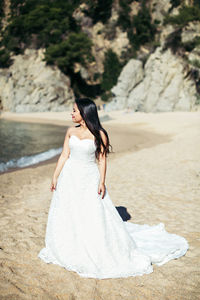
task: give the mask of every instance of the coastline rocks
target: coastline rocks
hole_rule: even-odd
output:
[[[115,105],[115,109],[122,109],[126,107],[127,107],[128,98],[130,93],[137,84],[143,80],[144,74],[142,63],[141,61],[133,59],[131,59],[126,65],[123,69],[118,79],[118,84],[112,88],[111,92],[115,95]]]
[[[132,60],[132,68],[138,71],[132,74],[133,77],[129,78],[128,65],[126,65],[120,75],[117,85],[112,90],[114,96],[112,101],[106,107],[107,111],[121,109],[130,108],[136,111],[153,112],[182,111],[190,111],[194,109],[196,98],[196,89],[194,81],[187,77],[187,70],[185,67],[184,61],[180,58],[173,55],[169,49],[167,51],[163,52],[160,46],[153,54],[151,54],[145,65],[143,73],[141,70],[141,65],[137,60]],[[129,83],[127,81],[132,82],[131,88],[122,89],[121,86],[125,87]],[[136,73],[138,77],[138,72],[141,76],[136,78]]]
[[[62,73],[59,69],[55,67],[47,66],[43,58],[44,58],[43,49],[37,50],[27,49],[23,55],[18,55],[13,57],[13,63],[9,69],[0,69],[0,100],[4,111],[22,112],[62,111],[70,108],[69,107],[73,101],[74,97],[73,92],[70,87],[70,79]]]

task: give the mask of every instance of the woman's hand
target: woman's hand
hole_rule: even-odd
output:
[[[102,196],[102,200],[104,198],[106,187],[105,189],[105,184],[104,183],[100,183],[98,189],[98,194],[101,194]]]
[[[55,190],[56,188],[57,182],[57,178],[55,177],[53,177],[50,189],[51,189],[51,191]]]

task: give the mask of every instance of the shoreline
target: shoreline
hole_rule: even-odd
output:
[[[32,169],[37,168],[41,166],[51,164],[56,163],[59,157],[59,155],[57,155],[49,159],[39,162],[35,164],[30,165],[23,167],[13,168],[9,168],[8,170],[1,172],[0,171],[0,176],[5,175],[3,174],[11,173],[26,169],[30,169],[30,168]]]
[[[99,116],[102,117],[110,117],[110,120],[102,121],[101,123],[108,133],[114,149],[114,153],[109,154],[109,160],[113,159],[117,156],[122,155],[131,151],[134,152],[147,147],[151,147],[156,144],[168,142],[172,137],[172,135],[161,135],[151,130],[147,129],[143,129],[144,123],[135,122],[135,124],[132,124],[133,114],[125,114],[124,111],[111,112],[110,114],[105,113],[104,111],[100,111]],[[15,113],[6,112],[1,115],[1,119],[18,122],[29,123],[48,124],[58,126],[74,126],[74,124],[71,120],[70,113],[68,112],[63,112],[53,113],[55,112],[29,113],[21,114]],[[57,155],[51,158],[28,166],[22,167],[16,167],[0,172],[0,176],[7,173],[11,173],[17,171],[29,168],[36,168],[42,165],[49,164],[53,164],[57,162],[59,155]],[[123,125],[116,123],[116,121],[119,117],[119,113],[124,118]],[[146,113],[136,113],[136,115],[140,114],[144,115]],[[119,136],[121,140],[120,145],[118,141]]]

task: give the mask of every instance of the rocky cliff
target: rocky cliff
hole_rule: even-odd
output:
[[[1,105],[4,110],[15,112],[53,111],[62,111],[68,109],[74,98],[74,94],[70,86],[70,79],[62,73],[58,68],[50,66],[46,66],[46,64],[43,60],[44,57],[42,48],[41,50],[26,49],[25,53],[22,55],[13,56],[13,64],[7,69],[0,69],[0,95]]]
[[[159,31],[157,35],[159,42],[158,46],[153,52],[146,48],[146,58],[145,63],[141,57],[142,53],[141,48],[136,59],[131,59],[124,67],[119,77],[116,85],[111,89],[112,95],[112,100],[107,104],[106,111],[129,108],[135,111],[153,112],[176,111],[195,111],[200,104],[200,21],[186,22],[184,26],[173,26],[170,24],[164,24],[164,19],[169,11],[171,17],[178,16],[180,7],[172,8],[172,1],[164,0],[166,1],[151,1],[152,12],[152,19],[160,21]],[[183,1],[183,4],[192,5],[192,1]]]
[[[163,53],[162,51],[162,47],[158,47],[154,53],[150,55],[143,69],[142,61],[131,59],[123,69],[119,77],[117,85],[112,88],[113,99],[107,106],[107,111],[112,110],[129,108],[135,111],[153,112],[176,111],[188,111],[195,110],[196,96],[196,87],[194,81],[187,77],[188,67],[184,60],[177,56],[173,55],[169,49]]]
[[[100,97],[108,101],[106,110],[130,108],[136,111],[154,112],[179,110],[186,111],[195,110],[199,104],[200,94],[200,14],[191,19],[190,13],[194,15],[189,9],[195,6],[200,10],[195,1],[151,0],[145,1],[122,1],[107,1],[112,4],[110,14],[105,22],[97,20],[95,21],[87,0],[74,9],[72,16],[74,20],[80,26],[80,30],[92,41],[91,52],[93,58],[84,61],[86,50],[82,50],[83,58],[77,59],[77,48],[70,48],[65,42],[65,35],[61,34],[63,41],[58,45],[50,45],[48,49],[42,48],[38,49],[37,35],[33,32],[31,42],[25,48],[25,42],[18,37],[21,47],[26,49],[19,54],[14,53],[15,47],[11,46],[11,64],[7,67],[5,60],[7,53],[5,40],[9,45],[8,36],[2,38],[5,44],[0,45],[0,55],[2,51],[0,62],[5,65],[0,70],[0,109],[19,112],[36,111],[59,111],[67,109],[71,106],[75,96],[87,96],[92,89],[93,100]],[[116,55],[121,71],[116,83],[112,76],[112,70],[115,70],[111,60],[109,67],[109,72],[105,70],[105,60],[106,54],[110,49]],[[5,0],[5,12],[3,20],[2,37],[8,22],[5,18],[9,11],[9,1]],[[114,83],[111,89],[104,86],[109,86],[109,80]],[[186,4],[186,11],[180,13],[180,9],[185,7]],[[65,56],[66,51],[71,51],[70,56]],[[50,63],[46,63],[46,52]],[[79,90],[79,85],[83,85],[84,89]],[[80,44],[80,37],[77,33],[78,39]],[[12,42],[16,42],[16,36]],[[57,53],[63,53],[60,57]]]

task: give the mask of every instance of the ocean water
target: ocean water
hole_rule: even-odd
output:
[[[0,172],[3,172],[9,169],[15,168],[19,168],[35,164],[39,162],[44,161],[53,157],[61,153],[66,131],[68,126],[59,126],[48,124],[40,124],[30,123],[11,121],[0,119]]]

